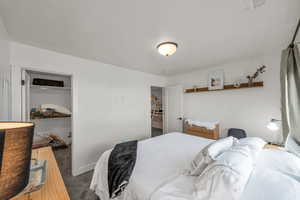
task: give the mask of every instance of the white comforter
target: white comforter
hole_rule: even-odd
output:
[[[202,148],[213,141],[206,139],[179,133],[172,133],[162,136],[149,139],[138,143],[137,161],[128,186],[121,196],[115,199],[121,200],[198,200],[194,195],[194,187],[195,177],[185,175],[185,170],[188,169],[191,161]],[[278,150],[263,150],[258,159],[254,170],[244,192],[241,200],[293,200],[300,199],[300,159],[289,153]],[[93,179],[91,185],[91,189],[94,190],[101,200],[108,200],[107,171],[107,164],[110,151],[106,151],[100,158],[96,166]]]
[[[117,198],[117,200],[148,200],[150,196],[158,187],[166,182],[189,167],[191,161],[201,149],[211,142],[213,142],[213,140],[206,139],[179,133],[170,133],[165,135],[138,142],[138,148],[136,164],[133,172],[126,190],[121,197]],[[108,160],[111,149],[103,154],[97,163],[91,185],[91,189],[94,190],[101,200],[108,200],[107,172]]]

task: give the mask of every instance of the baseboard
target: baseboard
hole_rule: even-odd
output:
[[[72,171],[72,175],[75,176],[77,176],[92,170],[95,168],[96,163],[91,163],[89,164],[88,164],[77,169],[73,169]]]

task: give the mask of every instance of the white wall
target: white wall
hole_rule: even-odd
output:
[[[222,136],[227,135],[228,128],[241,128],[246,130],[249,136],[259,136],[269,141],[274,141],[280,137],[280,133],[275,133],[268,130],[265,126],[271,118],[281,119],[280,110],[280,52],[273,55],[225,64],[218,66],[211,67],[191,73],[175,76],[169,78],[169,84],[181,84],[185,89],[189,88],[193,88],[194,85],[207,87],[207,79],[209,71],[220,70],[224,70],[225,76],[225,82],[230,83],[242,77],[242,81],[247,82],[246,75],[254,73],[259,65],[264,64],[267,66],[267,70],[260,79],[264,81],[265,86],[262,88],[257,88],[233,90],[206,92],[190,94],[184,94],[183,102],[184,112],[184,116],[196,120],[209,121],[218,120],[220,121]]]
[[[3,22],[1,16],[0,19],[0,70],[1,72],[10,70],[9,69],[9,37]]]
[[[10,90],[10,82],[9,61],[9,38],[1,17],[0,18],[0,120],[9,120],[10,118],[10,105],[8,104],[10,101]]]
[[[66,55],[25,45],[13,42],[11,45],[11,62],[14,66],[13,71],[16,77],[20,77],[20,68],[23,67],[56,73],[60,73],[72,75],[73,115],[73,174],[76,175],[86,171],[92,168],[102,152],[110,148],[115,144],[126,140],[147,138],[151,136],[150,95],[150,89],[151,85],[162,86],[166,85],[166,79],[162,77],[105,64]],[[20,99],[20,86],[15,84],[13,90],[13,98],[14,106],[19,107]],[[16,109],[14,115],[18,121],[20,109]]]

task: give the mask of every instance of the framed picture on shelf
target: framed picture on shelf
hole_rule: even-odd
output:
[[[220,70],[216,71],[214,71],[209,73],[208,78],[208,90],[217,90],[224,89],[224,71]]]

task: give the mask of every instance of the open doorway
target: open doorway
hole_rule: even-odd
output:
[[[60,150],[63,150],[64,154],[67,158],[66,160],[71,161],[72,134],[72,75],[67,75],[37,71],[22,69],[22,120],[34,122],[35,126],[34,135],[33,148],[37,148],[51,145],[54,150],[55,154]],[[67,156],[65,152],[69,152]],[[67,163],[71,165],[71,162]]]
[[[154,137],[159,136],[163,134],[164,124],[164,112],[163,107],[164,109],[163,102],[164,102],[163,95],[163,89],[162,87],[158,87],[152,86],[151,89],[151,137]]]

